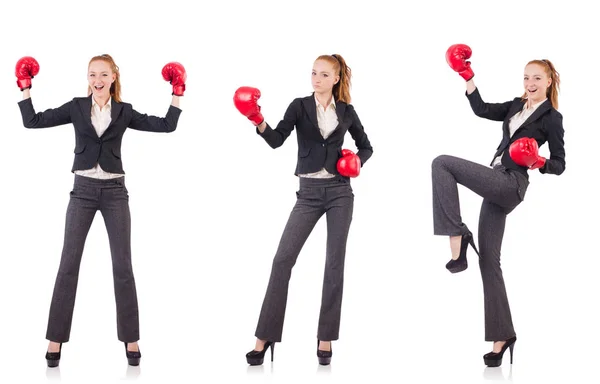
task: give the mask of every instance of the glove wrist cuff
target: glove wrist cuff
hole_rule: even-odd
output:
[[[466,81],[470,81],[474,76],[474,73],[472,69],[470,68],[462,72],[460,72],[460,76]]]
[[[30,89],[32,86],[31,79],[20,79],[16,82],[21,91],[25,90],[26,89]]]
[[[172,95],[179,96],[183,96],[185,91],[185,84],[181,85],[175,86],[173,86],[173,90]]]

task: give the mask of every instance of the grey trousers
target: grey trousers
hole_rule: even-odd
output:
[[[523,201],[529,182],[525,176],[516,171],[508,170],[503,165],[497,165],[493,169],[470,161],[451,156],[443,155],[434,159],[432,163],[433,209],[434,235],[454,236],[464,234],[470,231],[461,219],[458,189],[458,183],[483,197],[478,229],[479,260],[484,292],[485,326],[485,341],[503,341],[515,336],[513,324],[500,263],[501,248],[507,215]]]
[[[344,276],[344,264],[347,238],[352,218],[354,197],[349,179],[338,176],[334,178],[324,179],[300,178],[300,187],[297,193],[297,200],[286,225],[273,261],[270,278],[262,306],[255,334],[257,338],[274,342],[281,342],[291,271],[303,246],[314,227],[323,214],[326,214],[327,228],[326,262],[324,276],[320,314],[318,326],[317,339],[325,341],[338,340],[339,334]]]
[[[79,272],[85,241],[95,215],[98,210],[102,213],[108,234],[112,258],[118,339],[124,342],[134,342],[139,340],[139,325],[137,296],[131,261],[130,231],[131,223],[127,190],[124,183],[124,177],[106,180],[101,180],[75,175],[74,185],[67,210],[63,250],[54,288],[50,309],[46,338],[55,342],[69,342]]]

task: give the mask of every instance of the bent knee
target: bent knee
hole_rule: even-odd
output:
[[[433,159],[431,166],[432,166],[432,169],[441,168],[445,166],[449,161],[452,157],[448,155],[439,155]]]

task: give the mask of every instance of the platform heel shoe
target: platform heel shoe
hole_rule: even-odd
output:
[[[138,349],[138,351],[128,351],[127,348],[128,343],[124,342],[126,352],[126,356],[128,361],[129,366],[139,366],[141,357],[141,353]]]
[[[47,366],[51,368],[58,367],[59,365],[60,359],[61,357],[62,343],[60,343],[59,350],[59,352],[46,352],[45,359],[46,357],[47,362]]]
[[[474,242],[472,233],[470,231],[462,235],[460,253],[458,259],[454,260],[450,260],[446,265],[446,268],[452,273],[456,273],[464,271],[468,268],[468,264],[466,255],[467,251],[469,245],[471,245],[479,257],[480,257],[479,251],[477,249]]]
[[[499,353],[491,352],[488,353],[483,356],[485,364],[489,367],[498,367],[501,365],[504,352],[508,349],[510,349],[510,363],[513,364],[513,353],[514,347],[516,340],[516,335],[506,341]]]
[[[270,348],[271,350],[271,362],[273,362],[274,356],[274,348],[275,342],[267,341],[264,345],[262,351],[258,351],[254,350],[251,351],[246,354],[247,363],[252,366],[261,365],[263,364],[266,351]]]
[[[318,339],[317,342],[317,353],[318,361],[320,365],[329,365],[331,361],[332,355],[332,347],[330,346],[331,351],[323,351],[319,349],[319,345],[320,341]]]

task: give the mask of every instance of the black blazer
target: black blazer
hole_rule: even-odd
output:
[[[98,162],[102,169],[108,172],[124,174],[121,159],[121,148],[122,138],[126,128],[130,128],[142,131],[161,132],[170,132],[175,131],[181,109],[170,105],[165,118],[157,117],[139,113],[133,109],[132,104],[111,100],[111,122],[105,132],[99,138],[91,121],[92,96],[76,98],[55,109],[49,109],[36,114],[30,97],[19,102],[23,123],[26,128],[45,128],[72,123],[75,131],[76,143],[74,151],[75,155],[72,171],[92,169]]]
[[[503,152],[501,162],[506,168],[516,170],[528,177],[528,168],[516,164],[509,155],[509,145],[520,138],[527,137],[534,138],[540,147],[547,141],[549,145],[550,157],[539,171],[543,173],[561,175],[565,169],[564,130],[562,124],[562,116],[552,105],[549,99],[542,103],[535,111],[515,132],[510,138],[509,125],[510,118],[521,111],[526,101],[519,97],[504,103],[487,103],[483,101],[477,88],[473,93],[466,95],[475,114],[480,117],[496,121],[503,121],[503,137],[497,149],[491,164],[495,158]]]
[[[277,127],[273,129],[267,124],[266,128],[262,134],[257,129],[257,133],[273,148],[281,146],[296,126],[298,149],[298,157],[295,175],[317,172],[324,167],[331,174],[338,175],[337,162],[342,155],[342,146],[346,132],[349,131],[358,149],[356,153],[361,161],[361,168],[372,155],[373,149],[353,106],[344,102],[336,101],[336,112],[338,119],[338,124],[334,131],[325,140],[323,137],[318,126],[316,101],[314,93],[310,96],[294,99],[286,110],[283,120],[278,123]]]

